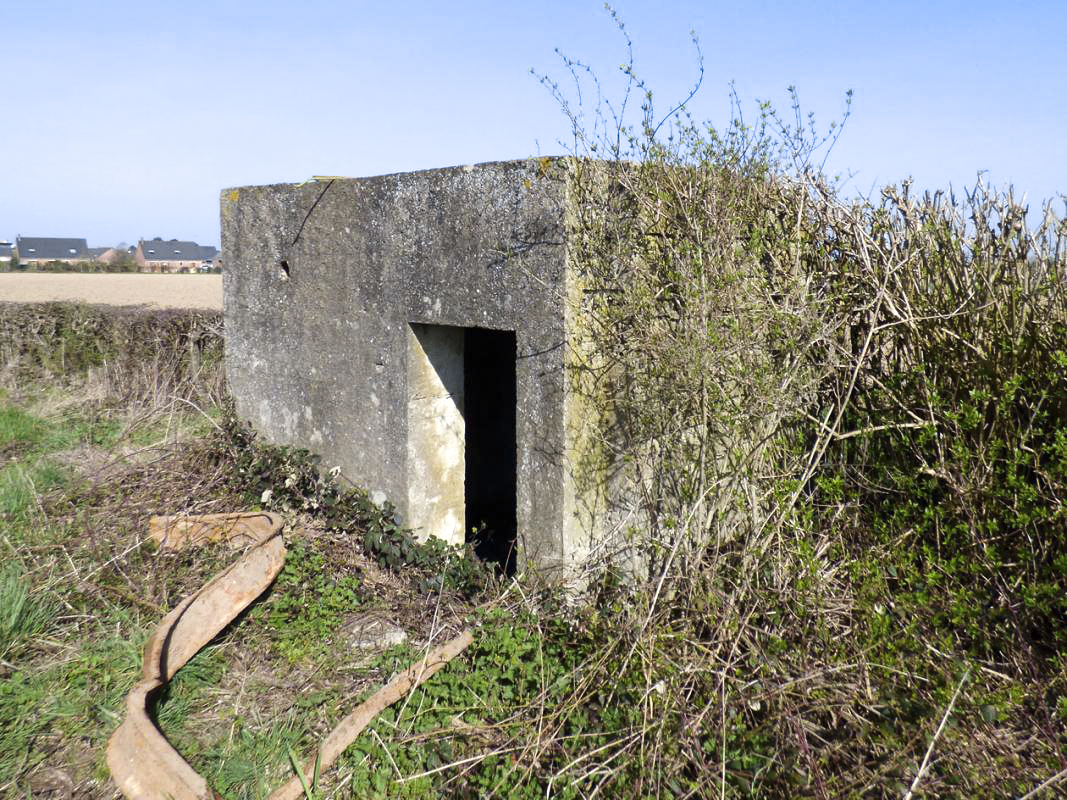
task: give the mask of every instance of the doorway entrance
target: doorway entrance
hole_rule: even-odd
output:
[[[470,543],[480,558],[494,563],[509,576],[515,572],[516,512],[516,341],[514,331],[410,324],[408,375],[408,521],[420,536],[436,535],[454,544]]]

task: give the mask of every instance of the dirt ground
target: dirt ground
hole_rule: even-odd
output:
[[[217,274],[187,274],[41,273],[16,273],[0,273],[0,301],[25,302],[70,301],[106,305],[146,305],[164,308],[192,308],[222,311],[222,276]]]

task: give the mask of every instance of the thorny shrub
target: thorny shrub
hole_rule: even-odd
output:
[[[845,200],[822,166],[840,128],[819,135],[796,101],[790,119],[763,103],[755,124],[745,124],[739,110],[725,130],[692,121],[682,104],[657,119],[652,96],[627,61],[628,94],[619,105],[582,106],[581,97],[601,97],[595,75],[582,63],[563,58],[570,78],[585,91],[574,101],[552,79],[542,78],[573,124],[570,171],[575,213],[570,225],[588,340],[573,354],[573,380],[600,414],[586,437],[588,474],[626,474],[630,491],[613,490],[618,518],[631,520],[613,556],[589,572],[604,636],[566,698],[539,708],[525,747],[531,759],[562,746],[570,755],[540,777],[564,780],[582,792],[637,796],[898,796],[919,791],[943,797],[1016,796],[1067,776],[1067,610],[1062,589],[1067,583],[1067,223],[1048,203],[1034,225],[1023,202],[979,184],[960,198],[948,192],[915,196],[906,182],[867,200]],[[593,720],[608,740],[565,736],[563,721],[616,702],[641,710],[637,718]],[[631,91],[642,105],[636,126],[624,116]]]

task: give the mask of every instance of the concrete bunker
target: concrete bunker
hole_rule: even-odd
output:
[[[593,415],[576,387],[573,364],[582,347],[581,281],[571,262],[567,235],[574,162],[567,159],[533,159],[357,179],[338,179],[224,190],[222,199],[227,377],[240,414],[271,442],[310,448],[351,483],[366,488],[376,501],[394,503],[401,521],[422,536],[437,536],[457,544],[469,539],[483,557],[494,559],[508,569],[571,570],[604,543],[609,526],[600,485],[589,477],[586,436]]]

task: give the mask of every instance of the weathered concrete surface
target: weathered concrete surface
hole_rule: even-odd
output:
[[[310,448],[351,482],[368,488],[375,500],[395,502],[403,521],[425,532],[458,539],[463,498],[456,495],[463,454],[456,452],[463,420],[462,382],[424,348],[452,349],[454,363],[476,377],[478,367],[447,341],[450,329],[429,326],[515,331],[515,519],[520,565],[565,565],[589,549],[594,535],[576,483],[567,473],[573,467],[568,428],[586,413],[580,404],[566,400],[568,329],[574,291],[564,235],[569,161],[537,159],[365,178],[233,189],[222,192],[222,238],[228,260],[224,283],[228,380],[240,414],[272,441]]]
[[[421,539],[433,535],[457,546],[465,542],[465,487],[464,352],[463,328],[455,327],[412,325],[408,333],[408,416],[407,457],[408,517],[419,524],[418,533]]]

